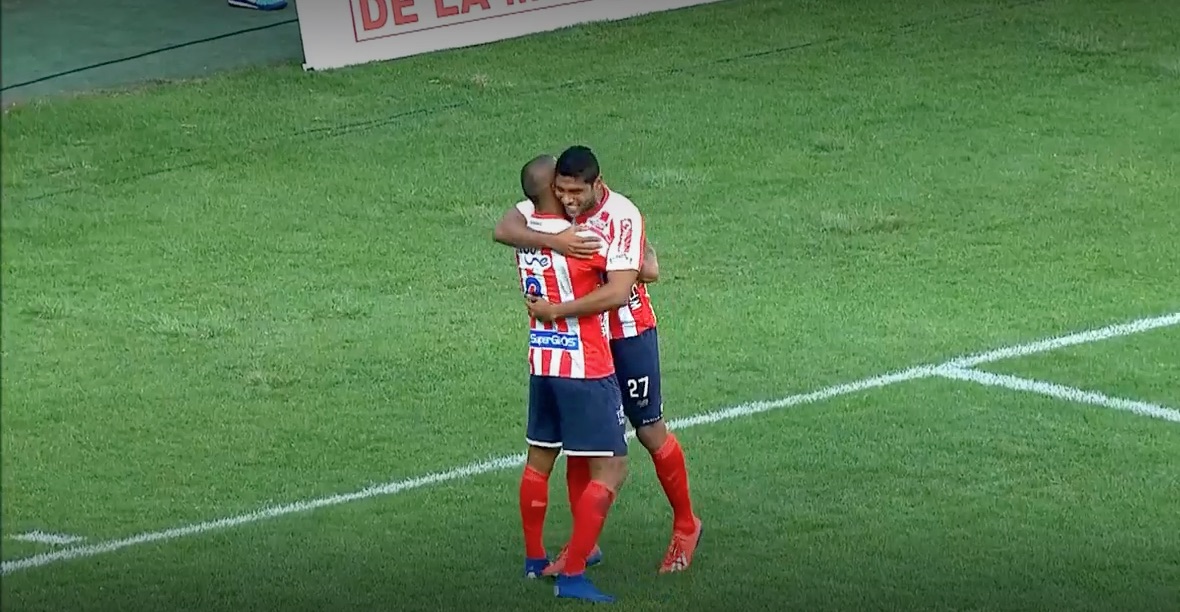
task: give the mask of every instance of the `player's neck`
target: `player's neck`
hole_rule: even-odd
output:
[[[545,216],[552,216],[566,218],[565,209],[555,197],[553,198],[543,198],[540,202],[536,203],[536,212]]]

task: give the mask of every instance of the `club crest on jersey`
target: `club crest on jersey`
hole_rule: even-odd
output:
[[[525,294],[541,297],[543,296],[542,285],[538,278],[531,276],[527,276],[523,282],[523,287]]]

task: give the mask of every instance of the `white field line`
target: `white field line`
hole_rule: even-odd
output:
[[[1092,343],[1108,339],[1136,334],[1156,329],[1180,324],[1180,312],[1166,315],[1141,319],[1125,323],[1044,340],[1027,344],[1003,348],[953,360],[944,365],[949,367],[968,368],[987,363],[1079,345]]]
[[[65,545],[77,543],[86,539],[84,537],[66,534],[48,533],[34,530],[30,532],[9,536],[11,540],[53,545]]]
[[[524,454],[515,454],[498,457],[449,470],[372,487],[345,494],[329,496],[261,509],[250,513],[158,531],[141,533],[130,537],[71,547],[4,562],[0,575],[65,561],[95,556],[142,544],[166,541],[365,499],[394,494],[491,472],[517,467],[523,464]],[[972,365],[1052,350],[1056,348],[1134,334],[1161,327],[1180,324],[1180,312],[1164,316],[1149,318],[1072,335],[1009,347],[935,366],[928,365],[830,387],[773,401],[747,403],[668,422],[669,428],[680,429],[753,415],[773,410],[817,402],[839,396],[936,375],[939,368],[958,367],[968,363]]]
[[[951,379],[978,383],[986,386],[1006,388],[1012,390],[1036,393],[1076,403],[1090,404],[1134,413],[1180,423],[1180,411],[1151,403],[1108,396],[1095,392],[1065,386],[1049,382],[1027,379],[1014,376],[960,368],[945,368],[937,371],[937,375]]]
[[[318,498],[265,508],[250,513],[153,532],[147,532],[126,538],[106,541],[43,553],[3,563],[3,575],[22,570],[62,561],[98,555],[137,545],[170,540],[317,509],[375,497],[389,495],[482,474],[522,466],[526,457],[523,453],[498,457],[449,470],[367,488],[350,493]],[[813,392],[771,401],[750,403],[667,422],[670,429],[678,429],[756,414],[780,408],[815,402],[841,395],[934,375],[934,367],[919,367],[901,372],[830,387]],[[628,432],[628,439],[634,439],[634,432]]]

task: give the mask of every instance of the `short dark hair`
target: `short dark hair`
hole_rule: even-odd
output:
[[[551,175],[555,161],[551,155],[543,154],[532,159],[521,168],[521,185],[524,195],[536,205],[545,189],[550,188]]]
[[[597,158],[589,147],[579,145],[568,148],[558,157],[556,164],[556,174],[560,176],[576,178],[586,183],[592,183],[600,177],[600,166]]]

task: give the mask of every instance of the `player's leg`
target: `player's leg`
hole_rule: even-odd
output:
[[[566,475],[569,505],[571,516],[575,511],[578,505],[578,501],[592,480],[591,469],[591,457],[576,455],[566,453]],[[551,577],[560,574],[564,569],[569,550],[568,541],[550,565],[544,569],[543,575]],[[600,547],[596,544],[586,558],[586,566],[591,567],[601,563],[604,556]]]
[[[574,512],[574,523],[564,567],[557,578],[556,592],[558,596],[603,602],[614,601],[611,597],[599,592],[585,577],[586,561],[599,539],[611,507],[627,476],[625,424],[618,384],[612,376],[604,379],[566,382],[569,390],[558,395],[561,412],[564,450],[568,456],[585,457],[589,460],[591,480],[577,502]]]
[[[591,481],[590,462],[587,457],[566,456],[566,477],[568,492],[568,498],[571,512],[576,505],[579,498]]]
[[[566,479],[569,508],[572,515],[582,494],[590,484],[591,480],[590,460],[588,457],[566,455]],[[565,559],[568,553],[568,542],[560,551],[558,555],[548,567],[543,571],[543,576],[556,576],[564,569]],[[603,560],[603,552],[596,545],[587,558],[587,566],[595,566]]]
[[[570,511],[572,515],[582,494],[591,483],[590,458],[582,456],[566,456],[566,476]],[[560,551],[558,555],[548,567],[542,572],[544,576],[556,576],[564,569],[566,557],[568,553],[568,542]],[[596,565],[602,561],[604,556],[600,547],[595,546],[588,556],[586,562],[588,567]]]
[[[673,511],[673,536],[660,569],[661,573],[683,570],[690,565],[702,532],[700,519],[695,515],[691,498],[686,458],[678,439],[667,427],[664,419],[657,329],[653,328],[635,337],[612,341],[612,351],[623,398],[624,411],[636,432],[636,437],[651,455],[657,476]]]
[[[544,524],[548,507],[549,487],[549,478],[562,444],[560,421],[556,397],[547,377],[532,376],[530,380],[528,418],[526,436],[528,450],[519,488],[519,507],[525,547],[525,578],[539,577],[549,562],[543,539]]]
[[[547,513],[549,492],[549,477],[560,450],[529,445],[526,457],[526,464],[521,477],[519,489],[519,505],[525,548],[525,562],[524,577],[535,578],[542,576],[545,569],[550,563],[544,544],[544,526]]]
[[[659,569],[659,574],[686,570],[691,564],[703,533],[703,523],[693,510],[686,459],[677,437],[667,430],[663,420],[637,429],[637,437],[643,433],[653,442],[645,446],[651,454],[658,479],[673,510],[673,531],[669,545]]]

